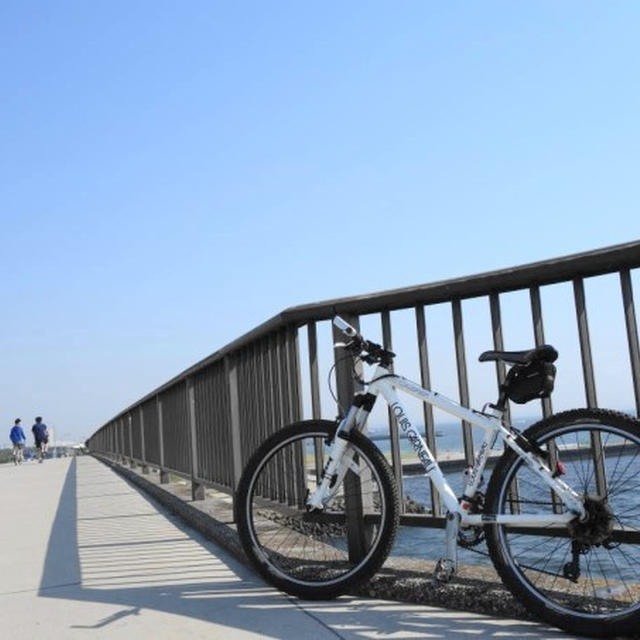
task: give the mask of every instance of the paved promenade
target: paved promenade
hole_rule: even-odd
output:
[[[422,638],[570,638],[565,634],[533,624],[401,603],[345,597],[333,602],[307,603],[291,599],[268,586],[226,552],[177,521],[101,463],[89,457],[13,465],[0,465],[0,498],[3,512],[0,528],[0,605],[3,639],[71,640],[105,638],[202,639],[269,638],[321,639]]]

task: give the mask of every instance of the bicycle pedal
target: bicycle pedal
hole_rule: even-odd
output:
[[[455,564],[451,559],[447,558],[440,558],[437,562],[434,571],[434,577],[438,582],[445,583],[449,582],[453,576],[455,572]]]

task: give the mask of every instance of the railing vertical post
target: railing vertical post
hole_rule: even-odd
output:
[[[620,273],[621,285],[629,351],[636,407],[636,415],[640,417],[640,349],[638,339],[638,335],[631,279],[629,269],[623,269]]]
[[[401,513],[404,513],[404,489],[399,436],[397,422],[393,410],[388,406],[388,417],[390,433],[391,450],[394,475],[395,476],[401,507]],[[383,311],[381,316],[383,343],[384,348],[392,351],[393,347],[390,315],[390,311]],[[391,365],[391,371],[393,371],[393,365]]]
[[[590,342],[584,288],[584,283],[582,278],[578,278],[573,281],[575,301],[576,313],[578,328],[585,389],[585,394],[588,407],[597,407],[597,403],[593,364]]]
[[[335,348],[334,353],[336,380],[338,401],[340,410],[347,410],[351,403],[355,392],[362,390],[362,386],[354,380],[352,362],[350,358],[345,358],[345,351],[340,348]],[[359,330],[359,316],[342,313],[341,317],[346,321]],[[334,326],[332,326],[333,338],[335,342],[344,342],[344,334]],[[362,366],[358,363],[357,373],[362,374]]]
[[[120,457],[119,432],[118,422],[116,419],[112,424],[113,435],[114,439],[114,450],[115,458],[116,462],[120,462]]]
[[[198,458],[198,446],[196,428],[195,393],[194,383],[192,378],[186,379],[187,399],[187,405],[190,443],[191,473],[192,500],[205,500],[205,486],[199,481]]]
[[[243,462],[241,443],[240,409],[239,398],[239,386],[237,364],[234,355],[229,355],[225,357],[225,372],[228,384],[231,435],[233,476],[234,485],[234,489],[237,489],[242,472],[242,460]]]
[[[431,389],[430,373],[428,353],[426,323],[424,305],[417,305],[415,309],[421,381],[422,386],[427,389]],[[432,405],[423,402],[423,414],[425,422],[425,436],[427,445],[434,456],[438,455],[436,442],[433,409]],[[432,481],[430,481],[430,485],[432,512],[434,516],[438,516],[442,515],[442,511],[439,496]]]
[[[576,278],[573,282],[576,311],[584,379],[586,399],[589,407],[597,407],[596,391],[589,333],[584,288],[584,282],[582,278]],[[604,452],[599,432],[591,432],[591,441],[594,463],[596,487],[599,496],[607,496],[606,478],[604,472]]]
[[[125,434],[124,432],[125,428],[124,423],[125,425],[125,418],[121,417],[119,420],[119,429],[118,427],[119,432],[121,453],[121,464],[125,465],[129,463],[126,455],[125,438]]]
[[[500,351],[504,350],[504,342],[502,328],[501,311],[499,294],[494,292],[489,296],[491,320],[494,349]],[[515,507],[511,507],[518,513],[520,513],[518,496],[519,494],[518,479],[514,478],[509,489],[509,497]],[[503,361],[496,361],[496,371],[499,388],[503,385],[506,378],[506,367]],[[511,419],[509,403],[508,400],[505,404],[505,416],[507,424],[511,425]]]
[[[289,397],[289,422],[301,420],[303,415],[302,388],[302,379],[300,367],[300,352],[298,331],[296,327],[290,326],[285,334],[286,354],[286,361],[287,385]]]
[[[123,465],[129,464],[126,455],[126,451],[124,435],[124,418],[120,417],[117,421],[117,435],[119,442],[120,458],[119,462]]]
[[[159,455],[160,461],[160,483],[165,484],[169,483],[169,475],[165,468],[165,455],[164,450],[163,427],[163,414],[162,401],[159,395],[156,396],[156,401],[158,420]]]
[[[316,420],[321,418],[321,404],[319,382],[319,372],[317,346],[317,331],[315,322],[310,322],[307,327],[308,335],[309,368],[310,372],[311,400],[312,418]]]
[[[345,516],[347,531],[347,542],[350,561],[356,562],[365,556],[368,546],[367,542],[370,535],[370,527],[365,525],[364,519],[362,495],[360,478],[348,471],[344,479],[345,495]],[[353,364],[350,358],[345,359],[343,349],[334,349],[337,394],[341,413],[350,407],[355,390],[360,390],[361,385],[357,384],[353,378]],[[357,329],[359,329],[359,322],[358,317],[347,314],[342,314],[343,319],[348,322]],[[333,337],[335,342],[344,341],[344,335],[333,325]],[[360,377],[362,373],[360,365]]]
[[[544,330],[539,286],[530,287],[530,296],[534,333],[536,347],[545,344]],[[543,417],[548,417],[553,413],[551,397],[542,398]]]
[[[128,438],[125,432],[126,427],[125,426],[126,418],[127,417],[123,416],[120,421],[120,430],[122,450],[123,453],[122,462],[123,465],[129,465],[129,458],[126,453],[128,448],[125,443]]]
[[[283,416],[287,424],[298,421],[302,418],[302,408],[300,364],[298,337],[298,332],[295,326],[290,325],[280,332],[280,352],[279,365],[284,394],[284,409]],[[301,447],[296,447],[297,451],[286,461],[285,466],[288,471],[285,483],[285,491],[290,502],[297,504],[299,508],[306,508],[304,503],[307,492],[306,459]]]
[[[131,468],[136,468],[136,463],[134,458],[133,441],[133,436],[132,415],[128,413],[127,419],[128,429],[129,449],[130,455],[129,460]]]
[[[321,406],[319,382],[319,372],[317,348],[317,331],[315,322],[310,322],[307,327],[308,333],[308,344],[309,366],[312,418],[318,421],[321,417]],[[323,452],[323,443],[322,439],[316,439],[314,450],[316,477],[320,479],[324,465]]]
[[[470,406],[466,361],[461,304],[460,298],[452,300],[452,309],[454,333],[460,404],[466,407]],[[472,466],[474,461],[473,440],[471,426],[468,422],[463,420],[462,423],[464,452],[466,464]]]
[[[146,456],[145,441],[145,437],[144,416],[143,405],[140,405],[139,409],[140,419],[141,443],[142,470],[142,474],[149,474],[149,468],[147,464]]]
[[[545,344],[542,310],[539,286],[535,285],[530,288],[530,298],[533,324],[535,341],[536,347]],[[558,461],[558,451],[556,441],[550,441],[548,445],[549,461],[552,469],[556,468]],[[543,416],[546,418],[552,415],[552,404],[551,397],[542,398],[542,406]],[[561,513],[563,509],[561,500],[555,492],[551,490],[550,495],[555,513]]]
[[[502,328],[500,300],[498,293],[492,293],[489,297],[494,350],[504,351],[504,342]],[[503,385],[506,377],[506,368],[504,362],[498,360],[496,363],[496,373],[499,386]],[[507,402],[505,408],[505,415],[507,423],[511,423],[509,402]]]

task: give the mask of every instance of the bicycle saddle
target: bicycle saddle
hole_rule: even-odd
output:
[[[479,362],[494,361],[502,361],[511,364],[528,364],[534,362],[547,362],[552,363],[557,359],[558,353],[554,347],[550,345],[542,345],[531,350],[517,351],[487,351],[482,353],[479,357]]]

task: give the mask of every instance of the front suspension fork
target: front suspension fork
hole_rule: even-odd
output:
[[[315,490],[309,494],[306,500],[306,506],[309,511],[322,510],[325,504],[338,489],[349,467],[352,455],[345,456],[349,444],[348,435],[355,424],[358,407],[351,406],[347,414],[340,423],[336,431],[327,462],[325,463],[322,475],[322,480]]]

